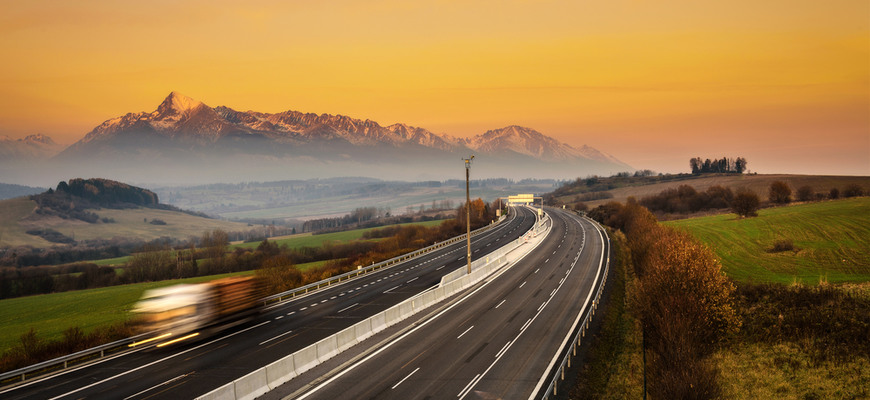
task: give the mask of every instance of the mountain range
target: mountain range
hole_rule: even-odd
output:
[[[11,162],[0,162],[4,178],[52,174],[38,181],[14,182],[36,184],[81,176],[96,176],[132,182],[175,184],[321,178],[337,176],[366,176],[397,180],[440,180],[462,176],[462,158],[474,154],[473,177],[531,177],[566,178],[631,170],[630,166],[589,146],[576,148],[528,128],[514,125],[492,130],[470,138],[459,138],[404,124],[383,126],[369,119],[362,120],[340,115],[304,113],[293,111],[274,113],[235,110],[224,106],[213,107],[173,91],[153,112],[131,113],[102,122],[77,142],[64,149],[45,135],[31,135],[24,139],[0,139],[0,155]]]

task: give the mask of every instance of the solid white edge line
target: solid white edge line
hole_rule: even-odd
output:
[[[171,383],[175,381],[183,378],[191,374],[192,372],[190,373],[181,375],[154,386],[127,397],[123,400],[128,400],[139,395],[147,392],[161,386]]]
[[[466,387],[456,396],[460,398],[463,397],[465,393],[469,390],[480,376],[480,374],[477,374],[466,386]]]

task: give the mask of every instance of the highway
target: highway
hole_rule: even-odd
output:
[[[541,385],[542,377],[580,312],[591,306],[593,293],[600,281],[607,249],[603,235],[589,221],[560,210],[548,210],[553,222],[553,229],[545,241],[522,260],[470,293],[464,294],[449,307],[358,361],[326,376],[314,377],[306,373],[265,395],[263,399],[278,399],[285,396],[310,399],[418,399],[442,398],[463,399],[528,399]],[[312,381],[323,383],[305,389],[298,383]]]
[[[18,387],[0,391],[0,399],[59,399],[63,398],[130,399],[194,398],[332,334],[438,284],[442,275],[466,264],[465,240],[419,257],[321,290],[306,296],[271,306],[255,320],[193,342],[184,342],[162,348],[147,348],[23,384]],[[510,216],[498,226],[472,238],[472,258],[477,259],[517,238],[531,228],[535,221],[535,214],[524,208],[513,208]]]

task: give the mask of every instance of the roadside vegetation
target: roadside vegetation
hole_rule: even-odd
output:
[[[589,215],[619,230],[611,235],[616,269],[610,302],[605,304],[602,330],[594,339],[590,356],[578,373],[578,383],[567,398],[639,399],[644,385],[649,398],[715,398],[738,399],[777,398],[790,399],[867,398],[870,393],[870,341],[866,340],[870,327],[870,274],[867,256],[870,246],[870,198],[856,198],[763,209],[752,219],[729,214],[660,223],[633,200],[627,204],[611,203],[589,210]],[[707,273],[715,270],[719,260],[727,277],[711,275],[701,281],[714,282],[715,290],[704,298],[695,298],[701,305],[714,303],[721,313],[705,314],[726,324],[687,324],[686,302],[692,296],[689,282],[704,274],[688,273],[648,281],[663,271],[707,265]],[[662,303],[671,313],[655,312]]]
[[[268,293],[284,291],[349,271],[360,265],[368,265],[412,251],[463,233],[465,229],[465,204],[458,209],[461,218],[443,221],[432,226],[408,225],[360,232],[361,239],[341,244],[326,242],[320,247],[292,248],[263,239],[255,248],[237,248],[230,252],[226,234],[219,231],[206,232],[201,240],[204,246],[197,249],[200,255],[186,258],[184,252],[174,252],[166,247],[135,254],[121,278],[126,281],[143,283],[15,298],[0,301],[0,320],[4,327],[0,340],[1,349],[0,370],[10,370],[73,351],[129,336],[132,328],[129,311],[145,289],[183,282],[189,283],[212,280],[225,275],[253,274],[263,281]],[[472,228],[482,227],[495,219],[495,209],[478,198],[470,203]],[[98,267],[106,276],[114,269],[107,267]],[[86,279],[84,272],[69,279]]]

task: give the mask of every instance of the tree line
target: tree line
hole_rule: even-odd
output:
[[[642,349],[645,359],[644,374],[650,398],[662,399],[716,398],[722,393],[717,381],[718,372],[710,357],[728,337],[740,330],[742,322],[734,307],[735,286],[721,271],[721,265],[711,250],[689,234],[659,224],[652,213],[631,198],[626,205],[611,202],[591,210],[588,214],[600,222],[624,233],[628,244],[631,262],[630,275],[634,277],[627,287],[628,304],[631,311],[640,321],[642,333]]]
[[[703,160],[699,157],[690,159],[690,166],[692,174],[711,173],[734,173],[741,174],[747,170],[747,161],[744,157],[730,158],[724,157],[720,159],[709,159]]]
[[[755,216],[758,209],[765,205],[758,194],[746,188],[741,188],[734,192],[729,188],[718,185],[712,186],[704,191],[698,191],[693,187],[685,184],[674,188],[668,188],[655,195],[645,196],[638,203],[657,214],[685,214],[709,210],[730,209],[737,214],[744,217]],[[856,184],[849,184],[841,190],[835,187],[826,192],[819,192],[808,185],[802,185],[795,193],[786,181],[776,180],[768,186],[767,205],[787,204],[794,200],[803,202],[861,196],[865,193],[862,187]],[[575,205],[575,209],[582,210],[586,209],[585,205]]]

